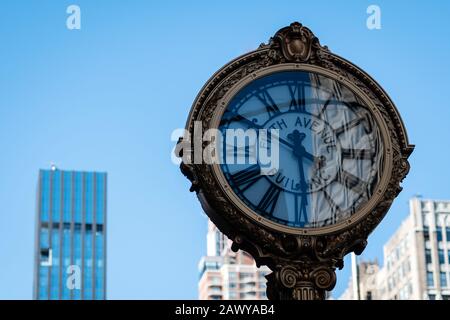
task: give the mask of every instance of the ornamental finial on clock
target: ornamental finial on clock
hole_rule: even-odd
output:
[[[320,48],[319,40],[312,32],[311,30],[305,27],[299,22],[294,22],[289,26],[281,29],[274,35],[272,43],[279,47],[286,61],[293,62],[308,62],[312,55],[314,49]]]

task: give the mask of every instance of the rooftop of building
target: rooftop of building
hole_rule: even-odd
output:
[[[78,173],[82,173],[80,174],[87,173],[93,173],[105,175],[108,173],[106,171],[88,170],[63,170],[58,167],[57,166],[52,164],[50,168],[48,169],[39,169],[40,172],[53,172],[60,171],[58,172]]]

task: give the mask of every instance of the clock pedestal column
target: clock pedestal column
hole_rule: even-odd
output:
[[[279,266],[270,274],[266,276],[267,280],[267,295],[270,300],[324,300],[326,296],[326,291],[332,290],[336,282],[336,277],[334,268],[329,268],[322,266],[295,265],[291,263],[284,266]]]
[[[332,290],[336,283],[336,276],[335,269],[343,267],[343,257],[342,252],[325,256],[321,250],[323,246],[323,242],[315,237],[295,236],[282,236],[277,250],[273,250],[266,251],[269,245],[265,247],[257,244],[251,237],[237,236],[233,238],[232,251],[244,250],[248,252],[253,256],[258,267],[262,265],[268,266],[272,272],[266,276],[267,282],[267,296],[269,300],[324,300],[326,297],[326,292]],[[363,251],[363,246],[356,246],[351,249],[359,254]]]

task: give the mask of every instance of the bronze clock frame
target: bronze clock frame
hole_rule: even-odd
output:
[[[250,253],[258,266],[267,265],[273,272],[268,275],[267,293],[268,299],[297,300],[325,299],[325,292],[334,287],[336,281],[335,268],[343,268],[343,257],[350,252],[361,254],[367,243],[367,237],[380,222],[401,190],[400,184],[410,169],[408,158],[415,146],[409,144],[405,127],[395,106],[383,89],[365,72],[350,62],[330,52],[326,46],[322,46],[312,32],[297,21],[281,29],[270,40],[268,44],[263,44],[256,50],[243,55],[228,63],[213,75],[203,87],[194,102],[185,128],[193,136],[194,121],[201,121],[203,131],[213,128],[218,128],[220,120],[229,101],[239,90],[252,81],[274,72],[293,70],[319,73],[344,84],[362,99],[378,125],[384,146],[384,159],[382,176],[372,197],[351,217],[337,224],[320,228],[302,229],[283,226],[262,217],[251,210],[234,194],[220,169],[219,165],[181,163],[181,171],[192,183],[191,191],[196,192],[204,210],[210,218],[225,235],[233,241],[232,250],[242,249]],[[191,142],[180,139],[179,148],[184,152],[190,149]]]

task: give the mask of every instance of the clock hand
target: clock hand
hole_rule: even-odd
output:
[[[260,125],[259,125],[245,117],[238,114],[234,112],[229,111],[228,113],[233,116],[232,117],[222,121],[230,122],[234,121],[238,121],[246,123],[249,127],[249,128],[262,129],[267,129]],[[273,135],[271,136],[277,137],[280,143],[285,145],[292,149],[294,149],[294,145],[293,145],[287,141],[277,135]]]
[[[305,158],[309,160],[314,163],[318,168],[322,167],[326,159],[322,156],[317,157],[308,152],[304,146],[303,147],[302,142],[306,136],[306,134],[302,133],[301,134],[298,130],[294,130],[293,133],[289,134],[288,137],[289,139],[293,140],[294,144],[292,147],[293,147],[294,155],[297,157]]]
[[[288,147],[292,150],[294,150],[295,146],[284,139],[280,137],[281,136],[275,134],[271,134],[272,137],[278,138],[278,141],[282,144]]]
[[[229,110],[228,112],[231,116],[231,118],[226,119],[227,122],[238,121],[246,123],[250,128],[263,129],[267,129],[260,125],[259,125],[245,117]],[[318,164],[320,168],[325,160],[324,157],[314,157],[311,153],[307,152],[305,148],[301,145],[301,141],[300,142],[298,150],[303,154],[305,158],[317,164]],[[272,134],[272,136],[278,138],[279,142],[284,145],[290,148],[294,152],[295,146],[284,139],[277,135]],[[303,137],[301,140],[303,140],[305,138]],[[297,131],[298,130],[294,130],[294,132]]]
[[[227,113],[228,115],[229,113],[230,117],[222,119],[220,125],[222,125],[225,123],[230,123],[234,121],[237,121],[246,123],[250,128],[263,129],[265,128],[263,127],[243,116],[231,111],[227,111]]]
[[[307,192],[308,187],[306,181],[305,175],[305,171],[303,167],[303,161],[304,155],[301,149],[303,148],[301,144],[303,139],[304,139],[305,135],[304,133],[300,134],[296,129],[293,133],[288,136],[294,141],[294,155],[297,159],[298,169],[300,177],[300,189],[301,193],[300,200],[300,210],[296,212],[296,222],[297,220],[302,228],[308,221],[308,214],[306,210],[306,206],[308,205],[308,199]],[[304,218],[304,222],[300,223],[302,215]]]
[[[318,156],[318,157],[313,155],[307,151],[306,150],[302,145],[301,147],[301,152],[303,156],[304,157],[312,162],[317,166],[319,167],[319,168],[323,166],[326,160],[327,159],[323,156]]]
[[[301,144],[302,140],[304,139],[305,135],[304,133],[299,133],[298,130],[294,130],[293,134],[290,134],[289,137],[290,138],[294,141],[294,155],[297,159],[298,163],[300,178],[300,183],[301,191],[304,192],[306,191],[306,182],[303,164],[304,153],[302,149],[304,149],[304,148]]]
[[[279,142],[284,145],[290,148],[295,154],[297,148],[297,152],[301,153],[304,157],[312,162],[316,163],[321,168],[325,160],[323,156],[319,157],[314,156],[305,149],[301,143],[305,136],[302,132],[303,137],[300,142],[298,148],[295,147],[295,141],[294,145],[277,135],[273,134],[271,136],[278,138]],[[231,122],[235,120],[243,122],[247,124],[250,128],[263,129],[267,129],[260,125],[259,125],[252,121],[238,114],[233,112],[228,112],[234,116],[227,120]],[[293,133],[298,132],[296,129]]]
[[[316,161],[316,157],[311,154],[308,152],[306,150],[302,145],[300,149],[303,156],[304,157],[309,160],[313,162]]]
[[[297,157],[298,166],[299,170],[300,180],[300,188],[303,194],[304,193],[306,192],[306,187],[307,187],[304,170],[303,163],[303,157],[301,156],[299,157]]]

